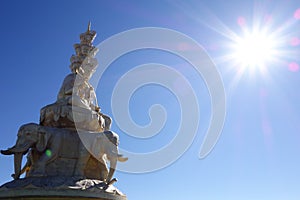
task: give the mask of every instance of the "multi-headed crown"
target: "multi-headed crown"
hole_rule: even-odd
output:
[[[95,38],[96,36],[96,32],[92,30],[91,29],[91,22],[89,22],[87,31],[84,33],[80,34],[81,45],[82,44],[84,44],[91,45],[91,44]]]
[[[96,32],[92,30],[91,29],[91,23],[89,22],[87,31],[84,33],[80,34],[80,44],[75,44],[74,47],[76,54],[77,55],[72,55],[70,59],[71,63],[70,67],[72,72],[75,73],[79,73],[84,76],[89,77],[93,74],[98,64],[97,60],[94,57],[98,51],[98,49],[91,44],[94,40],[96,36]]]

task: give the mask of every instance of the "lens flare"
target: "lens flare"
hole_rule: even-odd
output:
[[[245,18],[240,16],[241,17],[238,17],[237,21],[238,25],[242,27],[246,25],[246,21]]]
[[[298,20],[300,20],[300,8],[299,8],[295,11],[294,16],[294,18]]]
[[[300,39],[298,37],[294,37],[290,40],[290,44],[293,46],[297,46],[300,45]]]
[[[295,62],[293,62],[289,64],[288,67],[291,72],[298,72],[299,70],[299,64]]]
[[[47,149],[45,152],[45,154],[49,157],[51,157],[52,153],[51,150]]]

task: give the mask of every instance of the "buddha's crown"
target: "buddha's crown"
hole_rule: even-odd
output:
[[[89,22],[87,31],[84,33],[80,34],[80,38],[81,44],[92,45],[92,43],[94,40],[96,36],[96,32],[93,30],[91,30],[91,22]]]

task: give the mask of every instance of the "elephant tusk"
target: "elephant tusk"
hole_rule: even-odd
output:
[[[123,157],[123,155],[122,154],[118,154],[118,161],[121,162],[126,162],[128,159],[128,157]]]

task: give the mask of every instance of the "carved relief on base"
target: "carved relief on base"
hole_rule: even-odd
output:
[[[69,197],[71,199],[80,197],[85,198],[101,199],[110,200],[127,200],[126,196],[122,192],[112,185],[107,186],[106,183],[98,180],[88,179],[78,179],[74,177],[34,177],[29,178],[21,179],[16,180],[6,183],[0,187],[0,199],[18,199],[18,197],[24,199],[38,197],[48,199],[55,198],[59,198],[64,199]]]
[[[40,125],[45,126],[61,128],[65,128],[78,129],[90,131],[101,132],[104,130],[104,120],[102,116],[98,113],[92,110],[80,107],[76,107],[71,105],[66,105],[62,103],[56,103],[45,106],[41,109],[40,116]]]

